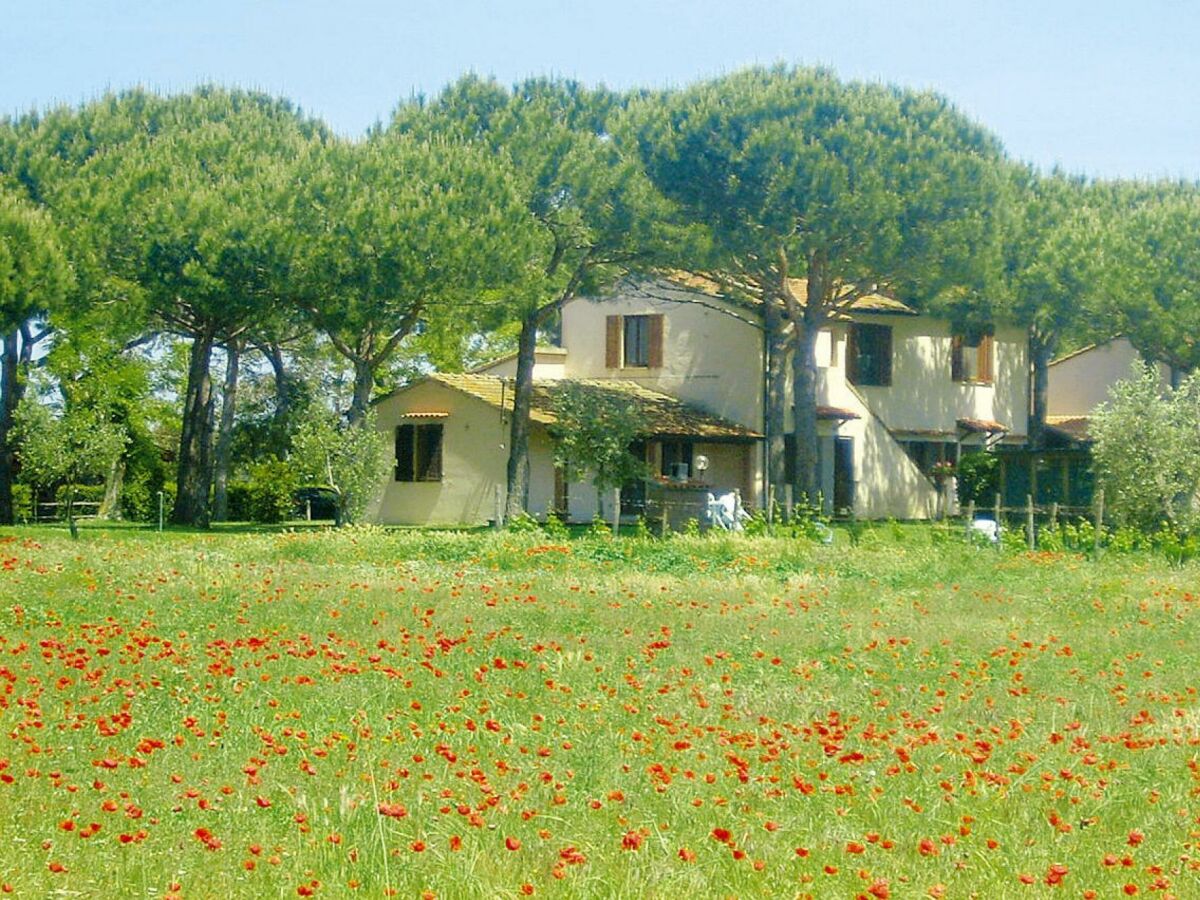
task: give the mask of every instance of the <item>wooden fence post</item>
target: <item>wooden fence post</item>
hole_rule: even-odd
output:
[[[767,488],[767,520],[768,524],[774,524],[775,508],[775,484],[770,484]]]
[[[972,539],[973,524],[975,516],[975,501],[972,499],[968,501],[966,510],[965,527],[966,538],[969,543]]]
[[[1027,545],[1030,550],[1036,549],[1035,514],[1035,509],[1032,495],[1027,493],[1026,514],[1026,533]]]
[[[504,524],[503,519],[504,506],[503,501],[503,486],[497,483],[494,487],[494,509],[493,528],[497,530],[502,529]]]
[[[613,506],[612,515],[612,532],[613,538],[617,536],[619,532],[621,511],[620,494],[620,487],[612,489],[612,502]]]
[[[1059,508],[1058,502],[1053,502],[1050,509],[1050,513],[1049,526],[1051,530],[1057,530],[1057,524]]]
[[[1095,498],[1094,521],[1094,554],[1097,558],[1101,549],[1104,509],[1104,489],[1100,488],[1096,491]]]
[[[1002,496],[998,492],[995,496],[994,513],[994,519],[996,527],[996,545],[998,549],[1002,548],[1002,523],[1001,519],[1002,515]]]

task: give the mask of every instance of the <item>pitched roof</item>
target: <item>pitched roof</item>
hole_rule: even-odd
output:
[[[517,358],[519,352],[513,351],[482,363],[469,370],[470,374],[481,374],[496,366]],[[561,347],[546,345],[548,346],[536,346],[535,351],[535,357],[540,356],[561,357],[566,358],[567,350]]]
[[[704,438],[715,440],[753,440],[762,437],[759,433],[736,423],[706,412],[666,394],[652,390],[632,381],[597,379],[572,379],[571,381],[616,396],[636,409],[646,421],[653,423],[653,435]],[[436,373],[427,378],[469,395],[499,409],[512,410],[514,388],[512,380],[487,375]],[[555,423],[551,391],[553,386],[563,381],[535,381],[530,416],[533,421],[546,426]]]
[[[1090,416],[1056,416],[1048,415],[1045,420],[1048,428],[1058,432],[1070,440],[1085,443],[1091,441],[1089,430]]]
[[[854,301],[847,307],[836,314],[835,318],[847,321],[851,318],[850,313],[919,315],[918,311],[896,298],[880,293],[872,293]],[[681,287],[707,294],[714,297],[720,297],[723,293],[721,285],[711,277],[691,272],[675,271],[666,276],[667,280]],[[787,285],[802,304],[807,295],[807,278],[790,278]]]

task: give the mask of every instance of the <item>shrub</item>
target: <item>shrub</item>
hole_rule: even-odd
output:
[[[964,506],[973,500],[977,506],[989,505],[999,491],[999,459],[994,453],[982,452],[963,453],[957,467],[957,491],[959,503]]]
[[[523,512],[518,515],[511,518],[506,525],[507,530],[518,533],[542,533],[542,528],[535,518],[527,512]]]
[[[248,521],[252,520],[251,509],[251,498],[252,486],[250,480],[239,480],[229,482],[227,489],[227,521]]]
[[[250,467],[246,493],[247,513],[251,521],[268,524],[281,522],[291,517],[294,509],[294,494],[298,486],[296,476],[292,467],[282,461],[267,461]]]
[[[17,522],[28,522],[33,514],[32,506],[33,500],[33,490],[30,485],[18,482],[12,485],[13,506],[14,514]]]
[[[547,514],[544,530],[548,537],[558,541],[566,541],[570,536],[570,532],[567,526],[559,516],[552,512]]]

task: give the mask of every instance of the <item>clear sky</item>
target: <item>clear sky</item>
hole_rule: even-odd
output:
[[[91,99],[106,90],[141,85],[162,91],[181,91],[208,80],[285,95],[344,134],[357,136],[411,93],[432,93],[468,69],[509,83],[529,75],[555,74],[613,87],[678,85],[755,63],[829,64],[845,78],[872,79],[937,90],[997,134],[1016,158],[1098,176],[1200,176],[1200,3],[1195,0],[507,0],[0,0],[0,115]]]

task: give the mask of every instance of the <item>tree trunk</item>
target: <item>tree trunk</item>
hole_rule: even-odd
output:
[[[212,521],[225,522],[228,518],[228,483],[236,405],[241,349],[241,342],[232,339],[227,346],[226,372],[223,388],[222,405],[214,457],[213,498]]]
[[[107,475],[103,500],[97,514],[100,519],[118,520],[122,518],[120,505],[123,488],[123,482],[126,471],[126,460],[122,454],[114,460]]]
[[[352,360],[355,370],[352,402],[347,414],[347,423],[352,426],[358,426],[366,417],[374,384],[374,367],[370,361],[360,358]]]
[[[0,525],[12,525],[16,521],[13,500],[13,487],[15,456],[10,440],[16,406],[20,400],[22,389],[19,378],[18,357],[18,332],[14,330],[3,336],[3,354],[0,360]]]
[[[272,419],[272,424],[277,440],[281,439],[287,432],[293,398],[293,387],[286,366],[281,348],[275,343],[262,348],[273,370],[275,389],[275,407]],[[281,442],[280,451],[284,450]]]
[[[767,437],[767,484],[780,489],[786,482],[786,447],[785,430],[787,399],[786,389],[788,340],[786,332],[786,323],[779,308],[771,303],[767,303],[764,312],[765,343],[767,352],[765,393],[764,426]]]
[[[1048,366],[1053,356],[1055,339],[1039,335],[1035,330],[1030,337],[1030,347],[1033,371],[1032,399],[1028,429],[1028,438],[1030,447],[1035,450],[1043,449],[1045,438],[1045,426],[1048,407]]]
[[[210,371],[214,335],[208,332],[194,336],[189,355],[189,366],[185,395],[176,481],[176,495],[171,515],[172,523],[205,528],[209,526],[209,493],[211,486],[211,447],[213,400]]]
[[[536,310],[523,317],[518,345],[517,364],[510,434],[510,444],[507,471],[507,489],[505,513],[505,521],[511,521],[528,510],[530,470],[529,457],[530,417],[533,387],[533,372],[536,361],[536,340],[539,315]]]
[[[815,351],[819,330],[806,315],[797,319],[793,336],[792,366],[793,376],[793,425],[794,431],[793,454],[794,470],[793,493],[796,504],[816,505],[819,497],[819,445],[817,411],[818,374]]]

